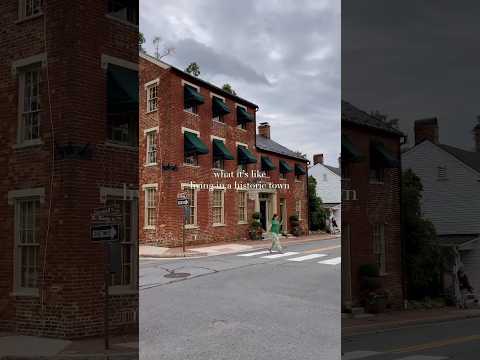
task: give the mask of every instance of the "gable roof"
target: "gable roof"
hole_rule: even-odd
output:
[[[441,144],[437,144],[440,148],[449,153],[455,157],[460,161],[471,168],[480,173],[480,152],[469,151],[461,149],[447,145]]]
[[[440,246],[464,246],[468,244],[473,241],[476,241],[480,239],[480,234],[455,234],[451,235],[441,235],[437,236]]]
[[[342,100],[341,107],[341,120],[352,123],[358,125],[368,127],[387,132],[391,134],[401,136],[405,136],[402,132],[394,127],[390,124],[377,117],[357,108],[351,104],[346,101]]]
[[[341,172],[340,168],[335,167],[327,165],[323,165],[331,171],[335,173],[336,175],[341,176]]]
[[[176,67],[166,63],[164,61],[156,59],[156,58],[144,52],[140,52],[140,57],[144,59],[165,69],[168,69],[174,71],[182,76],[186,78],[193,83],[196,83],[204,87],[208,88],[218,94],[234,100],[241,104],[246,105],[258,109],[258,105],[238,96],[239,95],[234,95],[213,84],[202,79],[194,76]]]
[[[266,138],[263,136],[256,134],[256,147],[260,150],[262,150],[275,153],[289,157],[295,158],[304,162],[308,160],[301,156],[297,153],[270,139]]]

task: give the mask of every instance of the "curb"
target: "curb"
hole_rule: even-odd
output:
[[[212,254],[197,252],[199,253],[194,253],[188,252],[184,254],[175,254],[167,255],[169,254],[155,255],[139,255],[140,258],[149,259],[147,258],[164,259],[169,259],[196,258],[211,257],[215,256],[233,254],[242,252],[234,251],[236,252],[229,252],[217,254]],[[296,240],[284,240],[283,243],[285,245],[292,245],[303,244],[315,241],[322,241],[333,240],[341,237],[339,236],[334,236],[329,238],[317,239],[309,239],[294,241]],[[267,244],[252,245],[251,249],[244,251],[250,251],[265,248],[266,245],[269,244],[269,240],[264,242]]]
[[[137,351],[133,353],[123,353],[101,354],[71,354],[47,356],[6,356],[0,357],[0,360],[70,360],[74,359],[81,360],[139,360],[139,355]]]
[[[439,323],[447,322],[451,321],[472,319],[476,318],[480,318],[480,311],[479,313],[471,314],[446,316],[434,318],[424,318],[385,323],[383,324],[375,324],[361,325],[342,327],[341,329],[342,333],[342,337],[345,336],[346,337],[363,335],[377,333],[383,333],[409,327]],[[344,332],[349,332],[347,331],[352,330],[352,332],[347,334],[343,335]],[[391,327],[384,327],[389,325]],[[379,327],[376,330],[375,327]]]

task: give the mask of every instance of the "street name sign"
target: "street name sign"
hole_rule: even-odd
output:
[[[115,241],[119,241],[120,231],[120,226],[117,224],[95,224],[91,226],[91,240],[96,242]]]
[[[189,206],[189,199],[185,193],[179,193],[177,196],[177,206],[184,207],[185,207]]]

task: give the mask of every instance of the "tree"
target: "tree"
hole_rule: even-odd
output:
[[[162,41],[161,37],[157,36],[155,36],[152,41],[153,44],[155,48],[155,58],[157,58],[159,60],[175,52],[175,48],[171,47],[164,47],[163,49],[163,53],[160,53],[160,45]]]
[[[141,52],[145,52],[145,48],[144,50],[143,45],[146,41],[143,33],[141,32],[139,32],[139,40],[138,38],[139,44],[139,49]]]
[[[185,70],[188,73],[196,77],[198,77],[200,74],[200,69],[199,65],[195,62],[193,62],[189,64]]]
[[[227,83],[222,86],[222,88],[223,90],[233,95],[237,95],[237,94],[234,89],[233,89],[229,83]]]
[[[310,222],[310,230],[314,231],[318,230],[325,229],[326,225],[327,210],[324,207],[321,198],[317,195],[316,190],[317,181],[311,174],[308,178],[308,207]]]
[[[423,187],[420,178],[410,169],[403,173],[402,196],[402,220],[403,240],[405,243],[405,260],[408,289],[408,296],[412,299],[421,299],[425,297],[439,296],[441,290],[441,282],[443,263],[443,257],[441,249],[438,243],[435,227],[430,220],[423,218],[421,210],[421,203]]]

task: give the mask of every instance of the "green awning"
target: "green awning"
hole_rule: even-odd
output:
[[[279,166],[279,171],[284,174],[288,173],[293,171],[293,170],[286,161],[282,160],[279,161],[280,168]]]
[[[208,154],[208,148],[198,137],[195,133],[193,133],[185,131],[184,134],[184,151],[189,154],[195,153],[198,154]]]
[[[185,103],[190,104],[202,104],[204,103],[204,99],[202,95],[197,91],[197,89],[189,85],[184,85],[184,99]]]
[[[254,122],[254,118],[252,114],[248,113],[243,107],[237,106],[237,123],[241,124],[243,123]]]
[[[276,168],[270,158],[266,156],[261,156],[261,169],[264,171],[268,171],[273,170]]]
[[[388,168],[395,168],[400,166],[400,161],[387,149],[383,143],[377,142],[371,142],[371,158],[374,163],[383,167]]]
[[[230,111],[227,105],[221,99],[214,96],[212,98],[212,111],[213,117],[215,117],[223,115],[228,114]]]
[[[237,159],[239,164],[252,164],[257,162],[257,160],[247,147],[240,145],[238,145],[237,151],[238,155]]]
[[[110,64],[109,64],[107,72],[107,97],[110,104],[108,105],[121,104],[130,104],[137,105],[139,102],[139,93],[138,89],[139,85],[138,72],[133,70]]]
[[[223,141],[218,139],[213,139],[213,156],[218,159],[218,158],[228,160],[234,160],[234,157],[229,151],[226,147]]]
[[[301,165],[296,163],[295,166],[295,175],[306,175],[306,171],[304,169]]]
[[[355,147],[351,141],[346,135],[342,135],[341,140],[341,157],[342,161],[358,162],[364,159],[364,157],[359,150]]]

